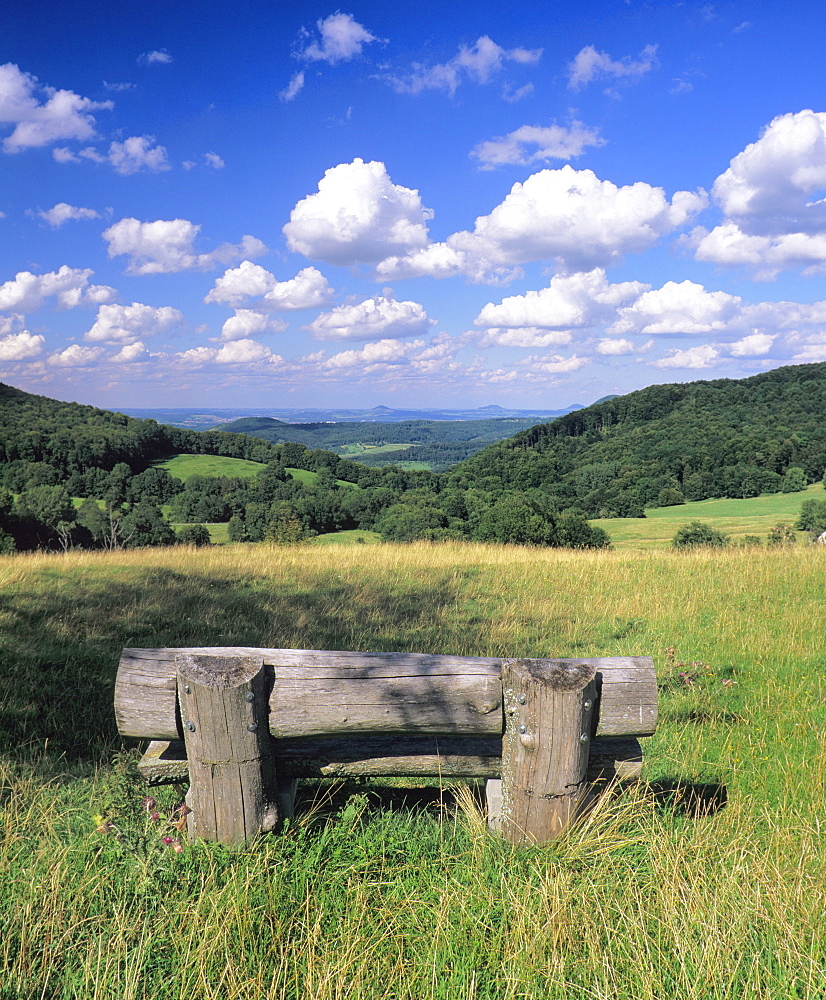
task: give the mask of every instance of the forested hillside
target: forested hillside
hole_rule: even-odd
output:
[[[607,536],[585,518],[644,516],[644,508],[715,497],[744,498],[777,491],[796,492],[823,476],[826,465],[826,363],[781,369],[743,380],[655,386],[577,411],[493,445],[441,475],[389,466],[376,468],[294,442],[275,443],[225,430],[193,431],[34,395],[0,385],[0,550],[171,544],[177,539],[170,524],[226,523],[232,541],[296,541],[314,534],[353,529],[374,530],[390,541],[470,539],[553,546],[590,547],[608,544]],[[184,483],[159,465],[175,454],[225,456],[261,463],[257,476],[191,475]],[[183,541],[208,540],[208,532],[184,529]],[[290,469],[317,473],[304,479]]]
[[[290,542],[315,534],[357,528],[375,530],[392,540],[477,538],[483,540],[580,547],[607,545],[607,536],[575,512],[561,512],[540,493],[529,496],[515,489],[465,490],[430,472],[407,471],[394,467],[374,468],[296,443],[271,444],[260,439],[224,431],[190,431],[80,405],[60,402],[0,385],[3,426],[0,449],[0,550],[72,547],[115,547],[172,544],[177,539],[169,523],[228,522],[230,540]],[[262,463],[261,473],[255,477],[193,475],[184,483],[155,464],[177,453],[226,456]],[[207,533],[183,530],[182,541],[204,540]],[[288,471],[292,468],[318,473],[309,483]],[[78,507],[72,498],[85,498]]]
[[[464,420],[408,420],[391,423],[369,422],[329,422],[291,423],[268,417],[245,417],[222,425],[220,429],[261,438],[272,443],[297,442],[309,447],[330,450],[357,461],[374,467],[401,462],[418,462],[427,464],[432,471],[440,472],[478,452],[489,444],[508,438],[535,425],[535,418],[516,417]]]
[[[717,497],[747,498],[763,493],[798,489],[823,477],[826,466],[826,363],[781,368],[742,380],[724,380],[654,386],[587,407],[488,447],[450,472],[478,485],[492,481],[508,489],[543,489],[562,508],[575,506],[591,517],[640,516],[644,507]]]

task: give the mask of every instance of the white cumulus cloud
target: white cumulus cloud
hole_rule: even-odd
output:
[[[806,363],[826,361],[826,335],[820,335],[820,337],[809,338],[809,342],[797,353],[793,357],[793,361],[797,362]]]
[[[44,305],[47,298],[54,297],[58,306],[65,308],[95,305],[109,301],[116,296],[115,290],[108,286],[89,284],[89,279],[94,272],[90,269],[76,269],[63,265],[57,271],[39,275],[26,271],[18,272],[14,278],[0,285],[0,311],[18,310],[23,313],[33,312]]]
[[[646,335],[673,334],[703,334],[726,329],[731,321],[739,315],[742,304],[741,298],[721,291],[709,292],[701,285],[688,280],[679,283],[668,281],[659,289],[646,291],[631,305],[621,309],[619,318],[611,327],[609,332],[615,334],[634,332]]]
[[[272,363],[278,363],[283,362],[283,358],[275,354],[266,346],[251,339],[239,339],[226,344],[218,350],[215,356],[215,361],[220,364],[245,364],[265,362]]]
[[[67,90],[59,90],[41,85],[36,77],[21,71],[17,65],[9,63],[0,66],[0,124],[14,126],[13,131],[3,139],[3,150],[8,153],[16,153],[28,148],[45,146],[64,139],[86,140],[95,136],[95,119],[90,112],[97,110],[110,110],[114,106],[111,101],[95,102]]]
[[[289,311],[313,308],[322,308],[332,303],[333,291],[324,275],[313,267],[307,267],[298,272],[294,278],[279,282],[271,272],[249,261],[244,261],[236,268],[229,269],[217,279],[204,301],[229,305],[236,307],[250,303],[255,298],[255,308],[259,310]]]
[[[427,244],[427,222],[434,214],[423,206],[418,191],[393,184],[383,162],[356,160],[330,168],[319,182],[318,191],[297,202],[283,230],[290,250],[334,264],[347,265],[359,262],[374,262],[392,254],[404,253]]]
[[[277,280],[267,269],[248,260],[243,260],[237,268],[227,269],[224,274],[215,280],[213,287],[204,299],[205,303],[217,303],[238,306],[249,300],[263,295],[275,286]]]
[[[524,125],[505,136],[479,143],[471,152],[471,156],[479,160],[482,169],[488,170],[505,165],[530,165],[555,159],[569,160],[580,155],[588,146],[600,146],[605,143],[596,129],[591,129],[578,121],[573,121],[569,127],[556,125],[544,126]]]
[[[281,101],[288,102],[294,99],[300,92],[303,88],[305,83],[305,75],[303,71],[299,71],[292,76],[286,88],[278,93]]]
[[[514,62],[520,64],[531,64],[540,61],[542,49],[529,50],[524,48],[504,49],[487,36],[480,36],[472,46],[461,45],[457,54],[447,62],[430,66],[414,63],[411,72],[403,76],[388,75],[387,80],[397,92],[415,94],[428,90],[444,90],[452,96],[463,81],[470,80],[479,84],[486,84],[501,70],[505,62]]]
[[[736,223],[726,222],[707,233],[702,230],[692,234],[697,260],[730,266],[746,266],[754,271],[754,277],[759,280],[771,280],[784,270],[794,267],[801,267],[806,274],[822,274],[826,269],[826,232],[813,234],[799,232],[770,236],[747,234]]]
[[[165,334],[183,323],[184,316],[178,309],[168,306],[156,307],[134,302],[130,305],[108,304],[100,305],[95,323],[84,335],[85,341],[111,343],[130,343],[140,338]]]
[[[690,238],[698,259],[720,264],[745,266],[755,271],[756,277],[768,279],[791,267],[800,267],[809,273],[824,273],[826,265],[826,112],[803,111],[778,116],[771,121],[757,140],[732,159],[728,169],[716,179],[711,193],[726,215],[724,221],[710,232],[699,229]]]
[[[312,41],[298,53],[299,57],[308,61],[322,61],[333,65],[340,62],[348,61],[360,55],[365,44],[380,40],[348,14],[338,12],[316,22],[320,38]],[[305,32],[305,37],[309,37],[309,33]]]
[[[167,159],[167,152],[165,148],[157,143],[153,136],[132,136],[121,142],[114,142],[110,144],[108,160],[118,174],[129,175],[145,170],[156,172],[164,171],[170,169]]]
[[[359,303],[340,305],[328,312],[321,314],[306,327],[315,339],[332,341],[355,340],[381,340],[394,337],[412,336],[426,332],[434,323],[420,304],[412,301],[399,301],[383,296],[375,296]]]
[[[104,231],[102,235],[108,246],[109,258],[124,255],[130,257],[127,273],[142,275],[177,272],[191,269],[206,270],[241,258],[256,256],[266,252],[266,245],[252,236],[244,236],[239,245],[223,244],[210,253],[195,253],[194,242],[200,231],[200,226],[183,219],[142,222],[134,218],[124,218]]]
[[[325,276],[314,267],[307,267],[298,272],[294,278],[273,284],[260,301],[259,307],[286,311],[325,307],[332,301],[333,291]]]
[[[598,51],[592,44],[582,48],[568,67],[569,77],[568,87],[577,90],[596,79],[631,80],[638,79],[653,69],[657,64],[656,53],[657,45],[646,45],[637,60],[626,57],[615,61],[608,53]]]
[[[166,49],[161,50],[154,50],[143,53],[138,57],[138,62],[146,65],[159,64],[171,64],[173,61],[172,57]]]
[[[360,368],[386,364],[407,363],[413,355],[421,351],[425,346],[425,342],[421,340],[406,343],[392,338],[388,338],[365,345],[362,349],[352,349],[333,355],[323,363],[324,367],[334,369]]]
[[[102,154],[94,147],[85,147],[75,153],[66,147],[57,147],[53,149],[53,157],[57,163],[81,163],[85,160],[100,164],[109,163],[120,175],[131,175],[142,171],[159,172],[171,169],[168,161],[166,148],[158,144],[153,136],[132,136],[121,142],[115,141],[111,143],[106,154]]]
[[[45,345],[45,337],[38,334],[32,334],[27,331],[23,331],[0,338],[0,361],[11,362],[29,360],[41,354]]]
[[[712,367],[718,360],[720,355],[717,349],[710,345],[702,345],[683,350],[675,349],[661,359],[651,362],[652,366],[661,369],[681,368],[690,369],[702,369]]]
[[[758,140],[732,159],[729,167],[714,183],[712,194],[730,219],[759,219],[761,228],[769,227],[776,232],[788,232],[787,224],[790,218],[803,223],[804,231],[810,227],[820,230],[826,220],[826,205],[822,200],[810,201],[809,197],[813,192],[826,190],[826,112],[816,113],[809,110],[777,116],[765,129]]]
[[[101,214],[92,209],[73,206],[65,202],[56,203],[50,210],[37,212],[39,216],[53,228],[59,228],[69,221],[80,221],[101,218]]]
[[[222,327],[220,340],[227,342],[232,341],[246,339],[268,332],[281,332],[286,328],[287,324],[279,320],[275,320],[263,313],[247,309],[236,309],[235,315],[226,320]]]
[[[150,360],[151,356],[144,343],[140,339],[125,345],[116,353],[108,359],[112,362],[120,364],[129,364],[143,361]]]
[[[542,374],[563,374],[577,371],[586,365],[591,363],[590,359],[574,355],[568,359],[555,353],[543,356],[530,356],[519,364],[530,369],[531,373]]]
[[[555,275],[547,288],[537,291],[528,291],[523,295],[507,297],[499,304],[487,303],[474,321],[476,326],[497,327],[581,328],[591,326],[613,317],[618,307],[638,298],[649,287],[639,282],[625,282],[613,284],[607,281],[604,269],[598,268],[588,272],[581,272],[568,275]]]
[[[686,222],[707,204],[704,193],[677,191],[669,203],[663,189],[641,182],[619,187],[587,170],[578,171],[567,165],[557,170],[545,169],[530,176],[524,183],[515,183],[507,197],[488,215],[477,218],[473,232],[458,232],[446,238],[445,249],[433,250],[434,244],[424,252],[389,257],[376,268],[381,278],[413,277],[426,274],[437,278],[462,273],[475,281],[496,280],[513,274],[513,266],[535,260],[553,260],[562,271],[583,271],[619,262],[625,253],[643,251]]]
[[[73,344],[61,352],[56,352],[48,357],[47,363],[55,367],[76,368],[88,367],[95,364],[104,352],[102,347],[88,347],[77,344]]]
[[[275,354],[266,346],[252,339],[241,339],[225,343],[221,348],[213,348],[202,346],[185,351],[174,356],[174,360],[177,364],[186,368],[200,368],[210,365],[236,365],[257,366],[262,364],[281,365],[285,360],[279,355]]]
[[[596,349],[599,354],[610,356],[621,356],[635,353],[636,349],[633,342],[625,338],[603,338],[596,344]]]
[[[777,336],[761,332],[755,332],[742,338],[730,345],[730,352],[733,356],[742,357],[751,357],[760,356],[768,354]]]
[[[573,338],[571,332],[566,330],[550,330],[533,327],[495,328],[487,328],[478,339],[478,346],[483,347],[494,346],[528,348],[544,348],[552,346],[561,346],[569,344]]]

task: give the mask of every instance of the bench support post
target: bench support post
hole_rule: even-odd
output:
[[[268,725],[269,703],[265,668],[262,656],[180,653],[176,656],[178,697],[189,765],[190,783],[188,832],[190,840],[197,838],[238,845],[262,832],[272,831],[280,817],[279,788]]]
[[[505,733],[503,741],[500,830],[505,839],[514,844],[543,844],[559,836],[576,816],[587,791],[586,779],[593,715],[597,692],[594,666],[590,664],[545,663],[527,660],[506,660],[501,664],[505,711]]]

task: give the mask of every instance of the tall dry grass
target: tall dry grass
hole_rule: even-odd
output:
[[[826,724],[822,611],[826,594],[826,554],[812,550],[705,553],[575,553],[474,545],[419,545],[328,549],[231,547],[213,550],[17,556],[1,559],[0,720],[0,1000],[43,998],[311,998],[481,998],[485,1000],[819,998],[826,994],[826,842]],[[416,805],[371,783],[331,789],[326,797],[304,789],[305,815],[287,831],[235,851],[204,844],[176,853],[162,847],[139,804],[143,791],[122,763],[112,767],[111,681],[122,646],[205,644],[451,651],[471,655],[654,655],[661,686],[661,728],[647,743],[643,783],[604,797],[595,813],[552,847],[515,851],[489,835],[474,795],[458,790],[454,807]],[[95,833],[95,813],[115,815],[125,839]]]

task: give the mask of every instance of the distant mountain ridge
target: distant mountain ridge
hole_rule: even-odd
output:
[[[350,421],[291,423],[269,417],[246,417],[221,425],[221,430],[261,438],[274,444],[293,442],[315,449],[325,449],[355,461],[375,467],[403,462],[418,464],[410,467],[429,468],[435,472],[443,472],[494,442],[508,438],[519,431],[537,425],[536,417],[516,417],[500,416],[498,407],[493,416],[489,409],[486,417],[469,420]]]
[[[391,423],[412,420],[441,421],[461,421],[489,418],[493,416],[532,420],[540,422],[584,408],[580,403],[561,408],[511,409],[493,404],[468,410],[449,408],[419,409],[398,409],[382,405],[367,409],[345,408],[276,408],[258,407],[236,408],[146,408],[122,407],[120,411],[130,416],[193,429],[209,429],[241,419],[262,417],[289,423],[371,422]]]

